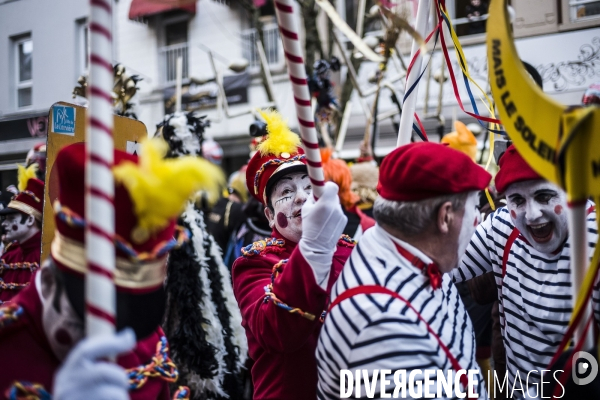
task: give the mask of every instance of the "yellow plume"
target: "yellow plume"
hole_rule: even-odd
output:
[[[465,124],[458,120],[454,122],[455,131],[446,135],[441,139],[441,143],[447,143],[452,148],[462,152],[470,157],[474,161],[476,161],[477,149],[477,140],[471,131],[467,128]]]
[[[186,201],[199,190],[205,190],[210,194],[218,196],[219,189],[224,183],[224,176],[220,169],[208,161],[198,157],[190,156],[172,159],[163,159],[168,149],[167,143],[160,139],[151,139],[143,142],[138,165],[131,162],[125,162],[113,168],[113,173],[117,182],[121,182],[127,189],[134,204],[134,210],[138,219],[138,225],[134,231],[134,237],[141,241],[150,234],[166,226],[171,219],[177,216],[183,211]]]
[[[37,178],[38,165],[34,163],[27,168],[21,165],[18,165],[18,190],[21,191],[27,190],[26,189],[28,181],[32,178]]]
[[[291,131],[287,125],[287,121],[282,118],[281,114],[274,110],[259,110],[260,114],[267,124],[267,129],[268,135],[266,139],[258,145],[257,149],[263,157],[270,154],[279,156],[280,154],[285,152],[291,154],[296,153],[297,149],[300,145],[300,140],[299,136]]]

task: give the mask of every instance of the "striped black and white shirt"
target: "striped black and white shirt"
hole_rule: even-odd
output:
[[[569,239],[558,254],[539,253],[519,236],[511,246],[506,266],[506,274],[502,278],[502,263],[505,245],[514,227],[508,209],[504,206],[491,214],[477,229],[458,268],[452,272],[455,282],[464,281],[489,271],[494,273],[500,301],[500,319],[507,360],[508,383],[511,388],[517,374],[525,386],[525,379],[530,371],[529,384],[539,382],[541,370],[546,370],[567,329],[573,307],[571,288],[572,279],[570,265],[570,250]],[[595,221],[596,213],[587,214],[588,247],[590,259],[593,253],[598,234]],[[593,293],[593,304],[596,321],[600,321],[600,301],[599,286],[596,281]],[[594,205],[589,200],[586,209]]]
[[[451,362],[435,337],[429,333],[426,326],[410,308],[402,301],[383,294],[366,295],[360,294],[339,303],[326,317],[317,348],[318,378],[318,399],[340,399],[340,369],[367,369],[370,375],[376,370],[387,369],[393,371],[405,369],[407,378],[411,370],[452,370]],[[394,238],[377,225],[365,233],[353,251],[332,290],[331,300],[350,288],[362,285],[380,285],[398,293],[410,302],[442,340],[463,369],[479,370],[475,357],[475,341],[471,322],[456,288],[448,274],[444,275],[441,288],[433,290],[427,276],[397,252],[394,241],[427,264],[431,259],[415,248]],[[482,376],[478,373],[475,391],[482,398],[487,398]],[[362,382],[361,395],[366,397],[365,386]],[[394,384],[393,379],[390,386],[389,394],[393,392]],[[433,389],[434,393],[437,383],[434,377]],[[423,381],[423,375],[418,375],[419,380]],[[379,386],[375,398],[379,398]]]

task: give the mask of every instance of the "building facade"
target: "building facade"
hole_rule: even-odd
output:
[[[213,122],[207,133],[220,143],[224,151],[224,167],[229,173],[247,160],[249,140],[248,127],[254,120],[252,109],[270,104],[260,76],[259,56],[255,43],[257,35],[248,12],[239,1],[158,2],[153,0],[113,0],[114,63],[124,64],[128,74],[141,76],[134,110],[151,135],[164,115],[174,109],[178,57],[182,60],[182,110],[198,109]],[[24,161],[26,152],[45,137],[48,109],[57,101],[79,102],[71,94],[79,76],[86,75],[89,55],[87,30],[88,6],[87,1],[0,0],[0,191],[16,180],[16,163]],[[523,59],[533,65],[543,78],[544,90],[565,104],[577,104],[587,86],[600,79],[600,1],[582,0],[511,0],[515,15],[513,25],[517,48]],[[268,1],[261,11],[266,61],[273,77],[273,104],[288,118],[293,129],[297,125],[293,101],[272,5]],[[421,85],[417,110],[432,137],[441,122],[436,110],[441,89],[441,114],[444,121],[443,132],[450,131],[453,117],[472,122],[460,111],[449,78],[441,85],[431,79]],[[473,77],[487,91],[487,67],[484,32],[473,33],[466,11],[471,0],[447,0],[446,4],[459,36]],[[367,119],[360,104],[372,105],[373,95],[359,99],[356,89],[351,99],[353,106],[341,155],[346,158],[356,157]],[[378,123],[376,155],[384,155],[394,146],[396,133],[393,116]],[[336,6],[339,14],[355,28],[360,0],[337,0]],[[360,86],[364,89],[372,88],[372,76],[378,65],[364,61],[357,72]],[[441,71],[443,58],[438,45],[429,64],[432,74],[424,73],[426,78]],[[389,91],[383,93],[379,101],[379,112],[394,111]],[[321,13],[318,23],[324,47],[329,43],[327,18]],[[343,65],[340,71],[332,75],[338,94],[348,71]],[[418,0],[408,0],[403,3],[409,17],[415,15]],[[403,93],[403,79],[397,79],[391,86],[399,96]],[[401,42],[405,65],[408,60],[409,42],[406,37]],[[367,36],[382,35],[376,24],[365,30]],[[401,66],[391,65],[389,74],[403,74]],[[250,63],[245,70],[235,67],[243,57]],[[461,96],[467,108],[467,94],[462,90]],[[458,73],[458,64],[454,61],[453,70]]]

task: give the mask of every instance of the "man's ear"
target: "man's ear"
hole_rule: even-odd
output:
[[[450,230],[450,227],[454,218],[454,212],[451,201],[444,202],[439,208],[437,215],[437,221],[436,219],[438,231],[443,234],[447,234]]]
[[[45,267],[40,269],[41,279],[41,294],[45,301],[50,301],[54,291],[55,285],[55,278],[54,273],[51,268]]]
[[[267,218],[269,222],[269,225],[272,229],[273,227],[275,222],[274,217],[274,212],[269,207],[265,207],[264,210],[265,215]]]
[[[35,225],[35,217],[31,215],[28,215],[28,217],[25,223],[29,227],[31,227]]]

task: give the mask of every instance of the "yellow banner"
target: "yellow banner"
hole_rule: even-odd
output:
[[[600,107],[583,107],[565,111],[562,120],[562,129],[563,135],[560,144],[558,163],[559,167],[560,185],[566,189],[569,201],[583,200],[591,196],[600,197]]]
[[[533,169],[546,179],[559,184],[555,162],[558,143],[561,115],[566,107],[555,101],[543,93],[526,71],[518,55],[511,35],[510,25],[505,0],[493,0],[490,5],[487,30],[488,72],[493,95],[503,126],[521,155],[526,159]]]
[[[519,152],[536,172],[546,179],[559,185],[565,189],[571,201],[583,200],[589,196],[600,196],[600,134],[600,108],[596,106],[581,108],[568,108],[543,93],[526,71],[517,53],[512,36],[505,0],[491,0],[487,25],[488,72],[493,95],[503,126]]]

